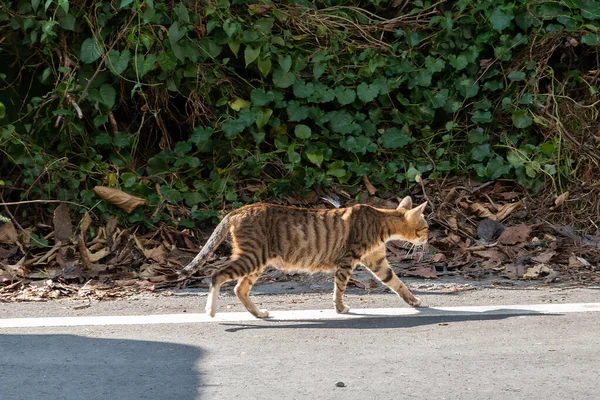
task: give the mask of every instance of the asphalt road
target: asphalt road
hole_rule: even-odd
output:
[[[598,289],[560,290],[546,289],[514,291],[483,289],[447,294],[444,290],[424,291],[418,294],[430,308],[416,314],[382,315],[336,320],[325,315],[305,313],[303,319],[259,321],[247,318],[228,321],[119,325],[0,328],[0,400],[61,399],[340,399],[599,399],[600,312],[552,312],[548,314],[508,306],[499,311],[468,311],[443,307],[493,305],[587,303],[598,303]],[[86,304],[69,300],[38,304],[0,304],[0,322],[19,317],[53,317],[178,314],[201,312],[206,294],[189,291],[163,295],[140,296],[126,300]],[[305,310],[330,308],[330,293],[258,294],[254,300],[273,310]],[[405,307],[395,295],[355,292],[346,299],[351,309]],[[243,311],[228,291],[221,298],[219,315]]]

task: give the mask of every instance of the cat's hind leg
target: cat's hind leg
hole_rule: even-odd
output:
[[[262,273],[262,269],[243,277],[239,279],[237,284],[234,290],[237,296],[251,314],[258,318],[267,318],[269,315],[268,311],[264,309],[260,309],[253,303],[249,297],[249,293],[253,285]]]
[[[362,262],[377,278],[401,297],[405,302],[414,307],[419,307],[421,304],[421,300],[413,295],[407,287],[396,275],[391,268],[386,258],[385,247],[376,251],[363,258]]]
[[[232,260],[228,266],[216,272],[212,275],[210,288],[206,305],[206,313],[212,317],[216,314],[216,304],[220,289],[223,284],[230,281],[239,279],[238,286],[236,286],[236,295],[241,290],[242,296],[238,296],[247,309],[254,315],[260,318],[264,318],[269,314],[262,310],[258,310],[247,297],[251,284],[249,285],[250,280],[244,278],[257,273],[259,274],[252,281],[252,285],[262,271],[262,266],[258,265],[254,257],[247,254],[243,254]],[[252,304],[249,308],[248,304]],[[245,296],[242,294],[246,292]]]
[[[341,267],[337,267],[335,271],[334,284],[334,293],[333,297],[335,309],[336,309],[337,313],[347,313],[350,309],[345,305],[343,303],[343,295],[346,289],[348,281],[351,275],[353,268],[349,266],[343,266]]]

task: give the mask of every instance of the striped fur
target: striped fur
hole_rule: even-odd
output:
[[[232,280],[238,280],[234,291],[250,313],[259,318],[266,318],[269,312],[260,309],[248,298],[251,287],[269,264],[283,270],[301,270],[311,272],[334,271],[334,304],[337,312],[342,313],[349,311],[342,301],[342,297],[353,269],[359,264],[364,266],[412,306],[419,306],[420,302],[396,276],[386,260],[385,241],[397,239],[404,240],[420,245],[427,243],[428,226],[423,215],[424,203],[412,210],[410,197],[406,197],[395,210],[381,209],[365,205],[357,205],[348,208],[330,209],[305,209],[258,203],[242,207],[228,214],[217,227],[201,251],[180,273],[181,278],[188,277],[201,266],[227,236],[231,235],[233,251],[230,264],[213,274],[206,309],[208,315],[215,316],[216,302],[221,285]]]

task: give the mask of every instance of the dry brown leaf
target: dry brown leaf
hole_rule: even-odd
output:
[[[531,233],[532,229],[531,226],[526,225],[522,224],[517,226],[507,227],[500,236],[498,240],[501,244],[508,245],[512,245],[526,241]]]
[[[497,250],[484,250],[482,251],[474,251],[473,253],[478,256],[488,259],[496,261],[499,260],[504,260],[505,256],[505,254]]]
[[[480,203],[474,203],[469,206],[470,211],[474,213],[476,215],[481,218],[488,218],[495,221],[497,218],[490,210]]]
[[[549,265],[542,263],[541,263],[529,268],[528,268],[526,273],[523,276],[523,278],[530,279],[536,279],[543,275],[546,275],[550,273],[552,269],[551,269]]]
[[[247,6],[249,9],[253,14],[258,15],[263,14],[267,12],[272,8],[275,6],[271,4],[251,4]]]
[[[159,245],[159,246],[152,249],[143,249],[144,256],[148,259],[151,259],[155,261],[161,265],[165,264],[166,262],[167,251],[163,245]]]
[[[18,234],[12,222],[6,222],[0,226],[0,243],[11,245],[15,245],[18,239]]]
[[[568,264],[569,268],[580,268],[584,267],[587,268],[591,267],[591,265],[588,261],[581,257],[576,256],[573,254],[569,257]]]
[[[73,229],[69,211],[68,207],[65,203],[61,203],[55,210],[53,215],[54,235],[55,239],[59,241],[66,241],[71,239],[73,233]]]
[[[452,216],[451,216],[446,219],[447,226],[448,225],[452,230],[457,231],[458,229],[458,225],[456,217]]]
[[[100,260],[110,254],[110,252],[108,249],[104,248],[94,253],[91,252],[87,249],[86,248],[87,256],[89,262],[94,263],[98,262]]]
[[[555,200],[555,205],[551,207],[550,206],[550,210],[554,210],[558,208],[566,201],[569,196],[569,191],[567,191],[559,195]]]
[[[557,253],[554,251],[548,250],[532,258],[531,260],[537,263],[548,263],[551,259]]]
[[[371,183],[366,174],[363,174],[362,177],[363,182],[370,196],[375,194],[377,190]]]
[[[90,216],[88,212],[85,212],[85,213],[81,219],[79,225],[81,233],[82,232],[86,232],[91,224],[92,221]]]
[[[520,195],[519,193],[515,192],[503,192],[501,193],[497,193],[496,195],[504,200],[509,201],[507,200],[512,200],[519,197]]]
[[[410,277],[415,277],[429,279],[438,279],[438,278],[436,274],[431,267],[419,267],[417,268],[413,268],[403,272],[403,276]]]
[[[431,259],[431,262],[435,263],[444,262],[447,260],[446,256],[442,253],[437,253],[433,255]]]
[[[505,265],[504,272],[499,275],[510,279],[517,279],[521,278],[524,274],[526,270],[524,265],[508,264],[509,265]]]
[[[137,207],[145,204],[147,200],[134,196],[130,195],[120,190],[101,186],[94,187],[94,192],[100,197],[110,203],[117,206],[127,212],[127,213],[131,213]]]
[[[456,188],[452,188],[446,195],[443,202],[446,203],[450,202],[455,195],[456,195],[457,191],[457,189]]]
[[[496,214],[496,221],[502,221],[512,213],[518,210],[523,207],[524,204],[522,200],[519,201],[514,203],[509,203],[505,204],[500,208]]]

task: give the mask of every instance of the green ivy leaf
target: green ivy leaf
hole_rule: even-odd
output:
[[[184,156],[192,150],[192,145],[190,142],[184,141],[179,141],[181,142],[177,142],[174,148],[175,155],[176,154],[180,156]]]
[[[452,54],[448,56],[449,64],[453,67],[458,71],[459,71],[467,67],[468,63],[468,62],[467,58],[463,55],[456,56]]]
[[[279,65],[281,69],[284,74],[289,72],[291,68],[292,63],[292,59],[291,56],[287,55],[279,58]]]
[[[501,32],[505,29],[509,27],[511,22],[513,18],[513,13],[511,8],[507,8],[506,12],[496,8],[491,14],[489,18],[493,29],[497,31],[497,32]]]
[[[104,125],[108,122],[108,116],[106,115],[96,115],[93,119],[93,126],[97,128]]]
[[[145,58],[143,55],[139,55],[135,54],[134,57],[134,66],[139,78],[141,78],[147,74],[153,67],[157,60],[157,57],[153,54],[148,54]]]
[[[251,93],[251,97],[250,98],[253,105],[258,106],[263,106],[275,100],[275,94],[271,91],[267,92],[266,93],[264,89],[260,88],[261,89],[253,89]]]
[[[93,62],[99,59],[102,54],[102,49],[101,45],[97,42],[95,38],[88,38],[82,43],[80,53],[80,60],[84,63],[88,64]]]
[[[474,160],[478,161],[482,161],[491,156],[492,152],[489,144],[483,144],[478,146],[477,146],[472,150],[471,154],[471,158]]]
[[[424,96],[428,101],[430,105],[434,108],[439,108],[444,107],[448,99],[449,90],[445,88],[440,90],[436,93],[432,93],[431,91],[425,91]]]
[[[185,202],[188,207],[192,207],[202,202],[206,202],[208,199],[205,195],[199,192],[185,192],[182,196]]]
[[[314,84],[310,82],[308,83],[307,83],[301,80],[296,80],[294,83],[293,87],[293,91],[294,95],[298,98],[307,98],[312,95],[315,90]]]
[[[512,121],[514,126],[521,129],[526,128],[532,125],[533,121],[531,117],[523,110],[516,110],[512,115]]]
[[[349,88],[346,88],[342,86],[337,86],[335,89],[335,96],[337,100],[342,106],[350,104],[356,99],[356,93],[353,89]]]
[[[299,153],[294,150],[294,148],[293,144],[291,145],[290,145],[287,152],[289,161],[293,164],[297,164],[300,163],[301,159],[301,157]]]
[[[265,58],[262,58],[257,61],[257,65],[259,70],[263,76],[263,77],[267,77],[269,73],[271,70],[272,64],[270,56]]]
[[[259,130],[263,128],[268,122],[270,118],[273,113],[272,109],[266,108],[268,109],[259,109],[257,112],[256,123],[257,127]]]
[[[255,47],[247,45],[244,51],[245,66],[247,67],[259,57],[260,53],[260,47]]]
[[[0,119],[3,119],[6,115],[6,110],[5,106],[1,101],[0,104]]]
[[[137,175],[131,172],[123,172],[120,176],[121,181],[125,187],[129,188],[133,186],[136,182],[137,180]]]
[[[301,139],[306,139],[310,138],[311,134],[312,133],[310,128],[306,125],[301,124],[297,124],[294,131],[296,137],[300,138]]]
[[[223,123],[222,128],[226,138],[229,139],[242,132],[243,132],[246,127],[246,125],[244,121],[240,119],[232,119]]]
[[[178,3],[173,9],[178,18],[181,22],[186,24],[190,22],[189,12],[188,11],[184,4],[180,3]]]
[[[69,0],[58,0],[58,6],[63,9],[63,10],[65,14],[68,14],[69,10]]]
[[[119,10],[126,9],[132,2],[133,4],[133,0],[121,0],[119,6]]]
[[[160,187],[160,191],[163,196],[164,196],[165,200],[173,204],[176,204],[182,201],[182,197],[181,193],[177,189],[168,187],[164,185]]]
[[[362,102],[367,103],[372,101],[379,95],[380,89],[379,85],[373,84],[368,84],[363,82],[357,86],[356,93],[358,97]]]
[[[483,129],[481,128],[477,128],[470,130],[467,135],[467,139],[469,143],[473,143],[482,144],[489,141],[489,135],[485,134]]]
[[[475,111],[471,117],[471,121],[474,123],[491,123],[492,121],[492,115],[490,111],[481,111],[477,110],[479,111]]]
[[[332,175],[339,178],[343,177],[346,175],[346,171],[344,168],[345,162],[340,160],[341,161],[336,161],[330,164],[329,169],[328,167],[327,173],[328,175]]]
[[[177,59],[172,51],[168,50],[169,51],[163,51],[159,53],[157,61],[161,69],[165,72],[170,72],[174,71],[177,66]]]
[[[508,76],[509,80],[514,81],[523,81],[526,77],[526,73],[521,71],[513,71],[508,74]]]
[[[316,80],[317,80],[322,76],[326,69],[326,64],[324,63],[315,63],[313,66],[313,75]]]
[[[597,45],[600,41],[599,36],[596,34],[584,34],[581,39],[581,43],[586,45],[593,46]]]
[[[169,40],[172,48],[174,48],[183,37],[185,35],[186,31],[185,27],[180,27],[179,23],[180,22],[176,21],[168,28]]]
[[[386,130],[381,136],[381,142],[383,147],[389,149],[395,149],[403,147],[412,142],[413,139],[407,135],[406,131],[403,128],[402,130],[396,127],[393,127]]]
[[[351,133],[355,128],[354,118],[348,113],[344,111],[333,111],[328,113],[329,121],[331,125],[331,129],[335,132],[346,134]]]
[[[286,72],[280,67],[276,67],[274,71],[272,76],[273,84],[277,87],[281,88],[285,88],[289,87],[293,85],[296,79],[295,73],[290,72]]]
[[[200,127],[196,127],[193,131],[190,140],[193,143],[198,147],[201,147],[210,142],[212,137],[213,131],[211,127],[206,128]]]
[[[297,122],[308,118],[308,111],[309,111],[308,107],[301,106],[299,102],[295,100],[293,100],[288,103],[286,110],[288,115],[288,120],[291,122]]]
[[[98,88],[98,92],[102,103],[105,105],[107,109],[111,109],[114,107],[116,99],[116,91],[111,85],[107,84],[103,84]]]
[[[130,60],[131,54],[129,50],[124,50],[120,54],[119,51],[113,49],[109,53],[106,62],[108,68],[114,75],[119,76],[125,71],[128,66]]]
[[[306,155],[309,160],[310,161],[320,167],[322,162],[324,158],[323,153],[319,150],[317,150],[313,152],[307,152]]]
[[[117,132],[112,139],[112,142],[115,147],[123,149],[124,148],[130,148],[133,143],[133,137],[131,134],[123,132]]]
[[[423,39],[423,34],[420,32],[408,32],[404,35],[406,36],[406,41],[409,46],[414,47],[418,46]]]
[[[445,65],[445,61],[441,58],[435,59],[431,56],[427,56],[425,60],[425,65],[427,69],[431,74],[435,73],[440,72],[444,69]]]

